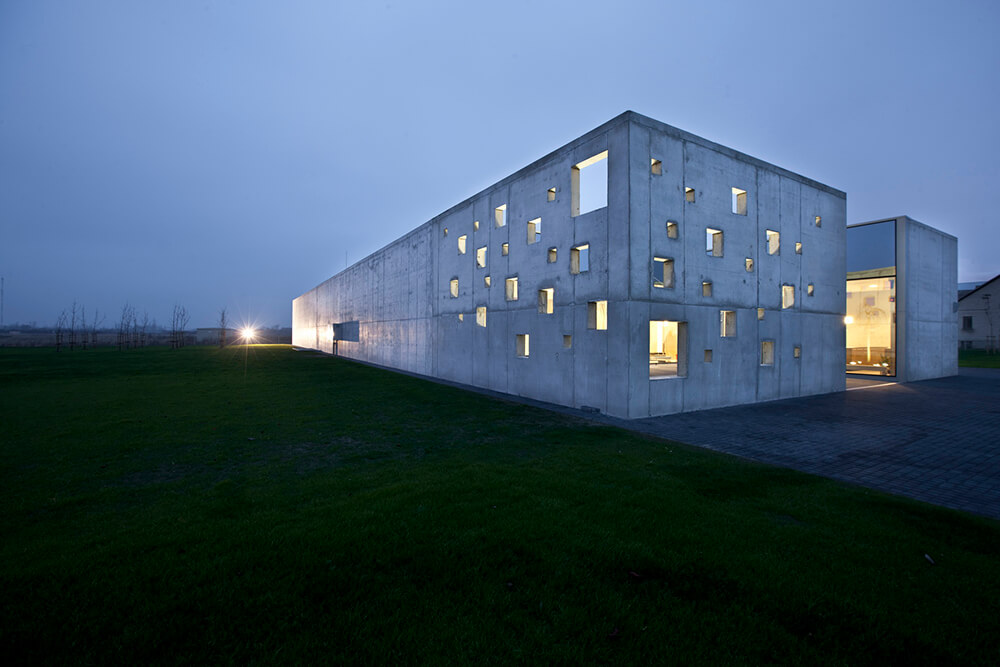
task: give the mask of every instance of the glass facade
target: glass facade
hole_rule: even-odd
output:
[[[678,321],[650,321],[649,352],[649,368],[650,378],[675,377],[679,375],[678,340]]]
[[[845,324],[846,332],[846,372],[894,377],[896,373],[896,272],[895,221],[891,220],[847,229],[847,267]]]

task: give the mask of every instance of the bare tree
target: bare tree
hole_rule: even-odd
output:
[[[148,343],[148,333],[151,322],[147,311],[144,311],[142,321],[138,326],[139,332],[139,345],[145,347]]]
[[[219,327],[219,347],[224,348],[227,342],[227,328],[228,324],[227,315],[227,309],[224,307],[220,310],[218,323]]]
[[[90,327],[90,339],[91,347],[97,347],[98,336],[97,335],[97,331],[99,327],[104,321],[104,317],[100,317],[100,320],[98,319],[99,315],[99,310],[95,309],[92,321]]]
[[[175,305],[172,313],[171,330],[171,347],[175,349],[184,346],[184,333],[189,321],[189,316],[185,308],[179,305]]]
[[[67,325],[67,314],[64,308],[57,319],[55,325],[55,342],[57,353],[61,349],[63,342],[63,338]]]
[[[71,351],[75,349],[76,343],[76,332],[78,321],[79,308],[75,299],[72,305],[68,322],[69,346]]]
[[[134,319],[134,308],[126,302],[123,306],[117,328],[117,346],[120,351],[128,348],[129,344],[129,337]]]

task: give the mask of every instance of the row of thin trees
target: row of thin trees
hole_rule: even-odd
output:
[[[65,348],[72,350],[98,346],[99,333],[108,333],[102,326],[106,318],[95,309],[92,317],[88,320],[85,307],[74,301],[71,307],[62,311],[56,321],[54,333],[57,352]],[[163,338],[157,335],[161,330],[145,310],[140,314],[136,307],[126,302],[123,306],[116,324],[113,329],[117,350],[123,350],[147,346]],[[170,324],[166,332],[168,345],[175,350],[186,345],[186,333],[190,318],[185,306],[175,305],[172,312]],[[224,307],[220,312],[220,347],[226,344],[227,311]]]

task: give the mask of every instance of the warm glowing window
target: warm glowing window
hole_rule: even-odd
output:
[[[743,216],[747,215],[747,194],[746,190],[734,187],[732,187],[732,213]]]
[[[774,255],[779,253],[780,245],[780,233],[773,230],[766,230],[767,251],[769,255]]]
[[[822,221],[821,216],[815,216],[814,220],[816,228],[817,227],[821,227],[821,223]]]
[[[598,330],[607,330],[607,300],[595,301],[588,302],[588,328]]]
[[[723,233],[721,230],[706,228],[706,238],[705,245],[707,254],[714,257],[723,257]]]
[[[547,250],[547,259],[548,263],[555,263],[557,260],[557,248],[552,247]]]
[[[673,221],[667,221],[666,224],[667,236],[671,239],[677,239],[679,231],[678,223]]]
[[[685,187],[685,198],[686,202],[691,203],[695,203],[695,190],[689,187]]]
[[[650,379],[673,377],[683,377],[687,375],[686,344],[686,322],[649,320],[649,373]],[[706,360],[710,360],[710,351],[706,351]]]
[[[746,258],[745,261],[745,268],[747,272],[752,272],[754,267],[754,260],[751,258]]]
[[[607,206],[608,186],[608,151],[605,150],[573,166],[571,170],[571,216],[575,217]]]
[[[651,174],[656,175],[662,175],[662,161],[651,157]]]
[[[801,358],[801,347],[797,345],[793,347],[793,358],[797,359]]]
[[[807,296],[811,296],[810,297],[814,295],[814,285],[812,284],[808,284],[807,287]]]
[[[547,190],[547,201],[551,202],[555,200],[556,194],[556,189],[557,188],[553,187]]]
[[[543,288],[538,291],[538,312],[545,314],[552,314],[554,307],[554,288]]]
[[[464,322],[464,314],[459,314],[458,316],[458,320],[461,322]]]
[[[505,292],[507,301],[514,301],[518,300],[518,278],[516,277],[506,278],[505,286],[506,288]]]
[[[736,311],[722,310],[720,313],[720,337],[736,337]]]
[[[476,321],[477,325],[482,327],[486,327],[487,310],[486,306],[479,306],[476,310]]]
[[[800,242],[796,242],[795,245],[795,253],[797,254],[801,254],[802,252],[802,243]]]
[[[443,236],[446,237],[448,236],[448,231],[449,231],[447,227],[443,228]]]
[[[527,224],[527,244],[533,244],[539,240],[541,233],[541,218],[537,218],[529,221]]]
[[[702,281],[702,297],[711,297],[712,295],[713,285],[711,281]]]
[[[670,258],[653,257],[652,274],[653,286],[659,288],[674,288],[674,261]]]
[[[466,254],[466,249],[467,235],[463,235],[458,237],[457,244],[459,254]]]
[[[501,246],[501,252],[502,256],[507,256],[509,251],[509,244],[504,242]]]
[[[516,353],[518,357],[528,357],[530,352],[529,345],[529,334],[516,334]]]
[[[459,294],[459,281],[457,277],[450,280],[450,293],[452,298],[457,298]]]
[[[484,278],[484,286],[488,288],[491,287],[491,276],[489,275],[485,275]]]
[[[757,319],[760,320],[764,320],[765,316],[765,309],[763,308],[758,308],[757,311]]]
[[[476,254],[476,262],[478,268],[485,268],[487,259],[487,248],[488,247],[484,246],[477,249]]]
[[[792,285],[782,285],[782,309],[792,308],[795,303],[795,287]]]
[[[506,225],[506,218],[507,206],[508,205],[504,204],[495,208],[495,226],[498,228],[502,227]]]
[[[774,365],[774,341],[770,340],[765,340],[761,342],[761,346],[760,361],[761,365]]]
[[[589,244],[572,247],[570,261],[572,274],[577,274],[589,271]]]

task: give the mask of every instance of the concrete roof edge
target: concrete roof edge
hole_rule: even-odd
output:
[[[846,225],[848,228],[857,227],[889,221],[904,221],[908,224],[912,223],[921,227],[928,229],[948,238],[958,241],[957,237],[932,226],[912,218],[907,215],[899,215],[890,217],[855,223]]]

